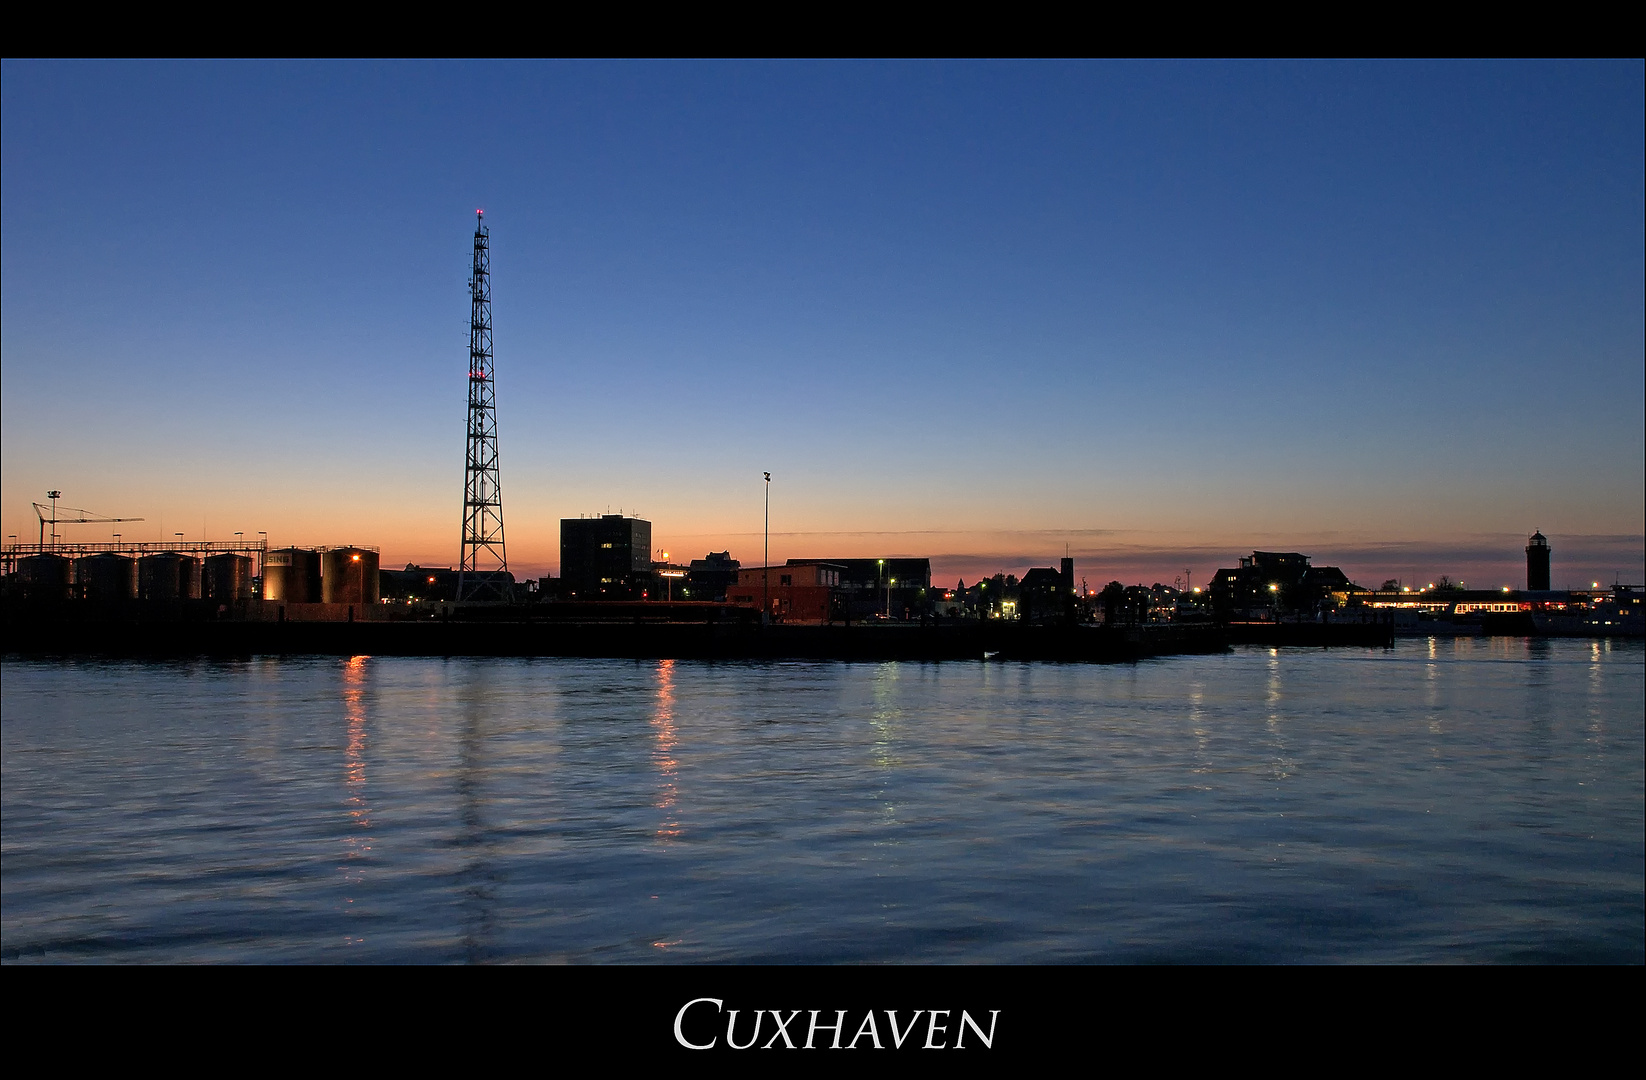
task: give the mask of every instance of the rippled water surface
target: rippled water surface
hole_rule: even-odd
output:
[[[1645,652],[1637,641],[1402,640],[1394,651],[1242,651],[1121,666],[973,663],[725,663],[363,657],[171,663],[4,661],[0,932],[5,961],[466,962],[1625,961],[1646,960]]]

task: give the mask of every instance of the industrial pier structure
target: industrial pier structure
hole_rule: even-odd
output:
[[[0,565],[15,590],[26,598],[84,601],[94,605],[122,604],[129,601],[207,601],[226,606],[264,600],[280,603],[370,605],[379,603],[379,554],[377,548],[356,546],[269,549],[266,542],[183,541],[115,543],[9,545],[0,554]]]
[[[0,567],[25,595],[72,597],[96,601],[209,599],[224,602],[253,599],[267,543],[180,540],[168,542],[11,544],[0,553]]]

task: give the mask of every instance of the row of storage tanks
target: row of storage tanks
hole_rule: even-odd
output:
[[[264,556],[262,588],[263,599],[291,603],[376,604],[380,597],[379,558],[377,551],[355,547],[330,548],[323,551],[293,547],[269,551]]]
[[[94,601],[204,599],[225,602],[254,598],[253,560],[249,556],[225,553],[200,558],[188,554],[168,552],[132,557],[110,551],[76,558],[47,553],[18,560],[17,577],[26,590],[37,595],[74,596]],[[380,598],[378,553],[369,549],[348,547],[323,550],[292,548],[266,551],[263,562],[262,599],[291,603],[376,604]]]

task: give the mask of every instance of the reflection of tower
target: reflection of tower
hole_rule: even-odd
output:
[[[457,872],[457,885],[461,888],[462,944],[465,960],[470,963],[485,962],[493,957],[496,928],[496,896],[501,879],[497,868],[495,840],[491,837],[486,811],[488,770],[484,754],[487,742],[486,718],[498,711],[483,679],[469,680],[460,695],[461,715],[454,773],[457,800],[458,832],[454,846],[465,860]]]
[[[1551,549],[1546,538],[1537,530],[1530,539],[1525,549],[1527,564],[1527,590],[1532,591],[1546,591],[1551,589]]]
[[[471,281],[471,325],[466,464],[462,543],[458,583],[458,600],[504,599],[503,572],[507,570],[500,488],[493,362],[488,230],[483,224],[483,213],[477,210],[477,226],[473,241],[473,264]]]

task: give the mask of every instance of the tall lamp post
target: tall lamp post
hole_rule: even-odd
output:
[[[60,490],[52,490],[47,492],[48,497],[52,503],[52,529],[51,536],[52,548],[55,550],[57,543],[57,522],[56,517],[57,509],[57,502],[61,495]],[[44,532],[44,523],[42,523],[42,532]]]
[[[763,595],[762,625],[767,624],[770,614],[769,570],[769,489],[772,475],[768,471],[763,473],[764,479],[764,522]]]

